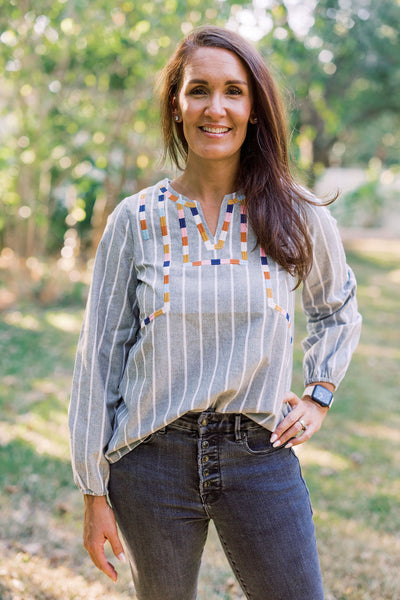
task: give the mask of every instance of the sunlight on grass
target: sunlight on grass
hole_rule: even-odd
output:
[[[1,444],[4,446],[15,440],[21,440],[30,444],[37,454],[42,455],[47,454],[48,456],[66,460],[69,450],[68,441],[65,437],[66,423],[62,427],[52,424],[51,429],[51,435],[49,432],[49,423],[34,415],[29,415],[29,418],[20,417],[16,423],[11,424],[0,421],[0,434]]]
[[[391,271],[388,275],[388,277],[389,281],[396,284],[400,284],[400,269],[398,269]]]
[[[49,324],[58,329],[66,332],[73,333],[79,333],[81,328],[82,322],[81,315],[77,315],[65,312],[49,312],[46,316],[46,320]]]
[[[395,600],[399,599],[398,588],[398,558],[400,551],[400,541],[398,535],[383,533],[373,527],[368,527],[363,523],[350,519],[334,521],[334,527],[330,513],[317,518],[317,530],[323,531],[323,542],[320,546],[322,571],[325,575],[325,580],[329,579],[329,592],[326,597],[327,600]],[[344,556],[347,563],[347,569],[343,569],[343,562]]]
[[[9,312],[5,312],[2,317],[5,323],[12,325],[17,326],[23,329],[34,331],[38,331],[40,328],[40,322],[35,316],[27,314],[25,315],[18,311],[11,311]]]
[[[399,444],[399,429],[395,428],[391,428],[387,426],[380,424],[375,424],[358,423],[356,427],[357,433],[359,435],[367,437],[381,440],[385,442],[392,442],[395,444]]]
[[[316,447],[310,442],[308,444],[304,444],[296,447],[295,451],[303,466],[316,465],[320,467],[328,467],[336,471],[342,471],[348,469],[351,465],[351,461],[346,459],[339,455],[329,451]]]
[[[368,257],[372,256],[374,259],[377,255],[381,255],[384,259],[393,259],[393,257],[400,257],[400,245],[398,240],[394,239],[368,238],[358,238],[354,239],[346,239],[345,243],[346,249],[362,253]]]
[[[387,346],[383,347],[382,345],[372,344],[368,344],[360,343],[357,348],[357,354],[361,354],[368,357],[375,357],[379,356],[395,360],[400,360],[400,348],[393,347]]]
[[[0,586],[0,598],[6,597],[15,600],[49,599],[54,600],[98,600],[103,597],[109,600],[133,600],[137,596],[132,595],[132,589],[129,590],[129,584],[124,586],[128,589],[124,592],[122,586],[117,584],[115,592],[107,581],[99,575],[98,580],[94,581],[76,573],[70,569],[58,564],[57,554],[52,560],[22,552],[18,552],[15,556],[9,557],[4,561],[0,571],[2,582]],[[8,589],[12,595],[3,597],[4,589]]]

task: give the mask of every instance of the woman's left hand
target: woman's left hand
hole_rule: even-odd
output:
[[[286,444],[287,448],[301,444],[310,439],[321,427],[323,421],[329,409],[320,405],[307,397],[300,399],[294,392],[290,392],[284,395],[284,403],[289,403],[292,409],[289,413],[279,424],[271,436],[271,442],[275,448]]]

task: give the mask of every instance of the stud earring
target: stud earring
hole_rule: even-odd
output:
[[[178,115],[174,115],[174,118],[175,122],[179,122],[180,119]]]
[[[256,124],[258,122],[258,118],[256,117],[254,117],[252,121],[253,124]]]

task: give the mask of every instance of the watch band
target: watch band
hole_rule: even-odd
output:
[[[307,395],[311,397],[315,387],[315,385],[309,385],[304,389],[303,396]]]

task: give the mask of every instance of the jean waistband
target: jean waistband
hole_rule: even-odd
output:
[[[261,426],[251,419],[242,414],[232,413],[223,413],[208,409],[208,410],[200,412],[191,411],[185,414],[172,423],[171,425],[176,427],[193,431],[203,427],[212,427],[219,431],[231,432],[236,431],[244,431],[246,430],[260,428]]]

